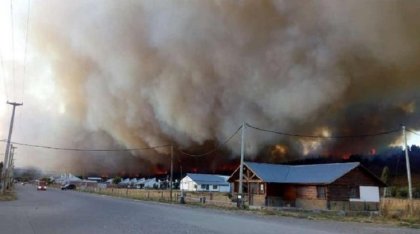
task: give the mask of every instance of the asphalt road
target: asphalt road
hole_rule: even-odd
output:
[[[30,185],[18,185],[16,189],[18,194],[18,200],[9,202],[0,202],[0,234],[30,233],[43,234],[55,233],[53,234],[84,233],[90,234],[99,233],[103,234],[128,233],[227,233],[251,233],[255,234],[272,233],[398,233],[420,233],[420,231],[415,229],[395,228],[370,224],[348,223],[329,221],[315,221],[285,217],[263,216],[248,214],[240,214],[236,212],[178,205],[164,204],[109,197],[72,191],[63,191],[50,189],[46,191],[37,191],[35,187]]]

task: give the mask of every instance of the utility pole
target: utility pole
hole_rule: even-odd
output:
[[[244,207],[243,206],[243,169],[245,149],[245,130],[246,126],[245,122],[242,123],[241,136],[241,154],[240,163],[239,178],[239,182],[238,195],[237,200],[238,198],[238,202],[237,206],[240,208]]]
[[[173,187],[172,189],[173,185],[173,146],[171,143],[171,155],[170,170],[170,200],[172,203]]]
[[[402,126],[402,130],[404,142],[405,150],[406,167],[407,173],[408,184],[409,192],[409,199],[412,200],[412,190],[411,173],[410,164],[408,150],[407,138],[406,134],[406,130],[405,126]]]
[[[11,151],[9,159],[8,171],[8,175],[7,188],[12,187],[13,183],[14,165],[14,155],[16,147],[12,145],[11,146]]]
[[[18,147],[14,147],[12,143],[11,145],[11,149],[10,156],[8,162],[9,160],[8,167],[8,168],[12,165],[12,161],[14,156],[14,150]]]
[[[8,167],[7,169],[8,164],[10,149],[11,140],[13,129],[14,119],[15,113],[15,109],[17,106],[21,106],[24,104],[22,103],[11,102],[7,101],[7,104],[12,105],[13,107],[11,119],[10,124],[8,137],[5,152],[5,158],[3,163],[2,180],[2,186],[1,190],[2,194],[4,194],[6,187],[6,179],[7,173]]]
[[[183,190],[183,186],[181,182],[182,182],[182,163],[180,166],[180,176],[179,185],[181,194],[180,195],[180,202],[181,204],[185,204],[185,202]]]
[[[404,125],[402,127],[403,136],[404,138],[405,152],[406,166],[408,183],[409,191],[409,201],[410,199],[409,208],[411,216],[413,213],[412,194],[412,190],[411,173],[410,164],[408,152],[408,146],[407,142],[406,129]]]

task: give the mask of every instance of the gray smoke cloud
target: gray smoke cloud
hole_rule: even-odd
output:
[[[31,61],[40,61],[31,67],[33,75],[41,77],[47,69],[66,109],[65,114],[52,117],[51,122],[66,122],[58,126],[47,126],[55,135],[46,141],[63,145],[89,146],[94,148],[114,146],[130,148],[175,143],[186,149],[211,141],[222,142],[234,132],[243,121],[266,128],[300,133],[317,134],[321,128],[328,129],[329,133],[342,135],[380,131],[397,127],[401,123],[410,124],[413,128],[420,127],[417,108],[419,96],[415,93],[420,84],[420,45],[419,16],[420,5],[419,1],[344,1],[332,0],[310,1],[61,1],[33,1],[31,21]],[[256,132],[251,129],[247,131],[247,151],[251,157],[268,145],[282,142],[294,156],[303,155],[304,142]],[[313,152],[361,151],[390,144],[397,136],[348,142],[323,142],[322,147],[314,148]],[[165,160],[166,149],[157,152],[136,153],[145,169]],[[117,161],[127,156],[113,157],[99,165],[114,165],[117,171]],[[238,137],[227,146],[236,155],[239,150]],[[74,160],[68,158],[68,163],[74,165]]]

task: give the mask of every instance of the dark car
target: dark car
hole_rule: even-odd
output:
[[[61,190],[72,190],[76,189],[76,186],[73,184],[67,184],[63,186],[62,185]]]

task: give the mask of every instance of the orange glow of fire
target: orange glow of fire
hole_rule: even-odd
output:
[[[342,155],[342,159],[347,160],[349,159],[352,154],[349,152],[347,152]]]
[[[370,151],[370,155],[376,155],[376,149],[374,148],[373,147]]]
[[[277,155],[283,155],[287,153],[287,148],[285,146],[278,144],[276,145],[275,145],[271,153]]]
[[[154,169],[154,174],[157,175],[163,175],[168,174],[168,170],[165,168],[160,166],[156,166]]]
[[[239,166],[235,163],[230,163],[232,164],[224,164],[220,166],[219,170],[222,171],[233,171]]]

